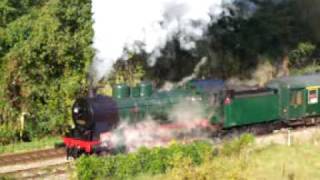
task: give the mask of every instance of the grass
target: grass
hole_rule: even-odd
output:
[[[274,145],[252,152],[252,154],[246,157],[244,156],[240,157],[217,157],[197,167],[191,166],[177,167],[165,174],[155,176],[143,175],[136,177],[136,180],[140,179],[143,180],[151,179],[158,180],[173,179],[171,180],[194,179],[220,179],[237,179],[260,180],[280,180],[284,179],[293,180],[306,180],[304,179],[313,180],[320,179],[320,159],[319,148],[320,147],[306,144],[304,145],[295,145],[290,147],[283,145]]]
[[[23,152],[35,150],[39,149],[52,148],[54,147],[56,143],[58,143],[62,142],[61,137],[44,137],[46,138],[36,139],[35,139],[31,142],[19,142],[12,144],[1,146],[0,144],[0,154],[9,153]]]
[[[249,166],[250,168],[250,172],[249,176],[252,179],[274,179],[272,180],[281,179],[309,179],[307,180],[316,179],[320,179],[320,155],[319,150],[320,146],[311,144],[296,144],[290,147],[283,145],[271,145],[263,149],[252,154]]]
[[[160,180],[170,179],[175,180],[189,180],[216,179],[221,180],[225,179],[266,180],[272,179],[273,180],[280,180],[284,179],[293,180],[306,180],[304,179],[313,180],[320,179],[320,152],[319,154],[320,144],[314,139],[320,137],[316,137],[307,141],[297,142],[290,146],[278,144],[271,144],[260,146],[254,145],[246,148],[239,154],[228,155],[223,153],[213,158],[209,159],[199,166],[194,166],[187,162],[189,160],[180,160],[181,163],[177,165],[171,170],[163,174],[154,176],[145,174],[143,174],[135,178],[137,180],[145,180],[149,179]]]

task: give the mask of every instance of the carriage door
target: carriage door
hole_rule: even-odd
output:
[[[290,97],[289,114],[289,119],[298,119],[304,116],[305,109],[304,96],[304,89],[291,89],[290,92]]]

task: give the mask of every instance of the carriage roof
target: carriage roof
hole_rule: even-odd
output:
[[[292,89],[304,88],[312,86],[319,86],[320,88],[320,73],[316,73],[318,74],[304,75],[298,76],[284,77],[280,78],[270,81],[267,85],[267,87],[271,88],[275,88],[286,87]]]

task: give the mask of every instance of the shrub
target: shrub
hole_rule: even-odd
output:
[[[115,156],[109,157],[101,157],[99,158],[95,156],[87,157],[82,157],[76,161],[76,169],[79,179],[101,179],[105,178],[126,179],[143,173],[150,174],[158,174],[166,172],[175,166],[180,163],[179,157],[188,159],[191,165],[196,165],[200,164],[205,160],[205,156],[212,155],[212,148],[210,144],[205,142],[196,142],[191,144],[186,145],[178,144],[173,144],[166,148],[158,147],[153,149],[141,148],[135,153],[125,154],[120,154]]]
[[[165,174],[158,179],[182,180],[198,180],[213,179],[226,180],[235,179],[233,180],[240,179],[246,179],[248,170],[248,163],[243,159],[229,157],[223,156],[219,156],[210,161],[205,162],[199,166],[193,165],[188,158],[179,158],[179,164],[176,164],[172,170]]]
[[[5,145],[11,143],[9,142],[13,142],[17,141],[17,131],[11,127],[10,127],[6,125],[2,125],[2,127],[0,124],[0,145]]]
[[[88,157],[84,156],[83,156],[79,158],[76,164],[77,174],[79,180],[85,179],[83,180],[92,179],[100,179],[105,176],[106,176],[106,173],[105,168],[108,167],[103,159],[99,157],[95,156]]]
[[[94,156],[88,157],[82,157],[76,161],[76,171],[79,179],[129,179],[133,177],[142,174],[154,175],[168,173],[169,179],[205,179],[209,177],[215,177],[220,178],[227,174],[230,179],[238,179],[244,176],[244,171],[247,167],[246,158],[232,158],[236,155],[239,156],[253,144],[254,138],[252,135],[246,134],[234,140],[226,142],[219,149],[221,153],[216,157],[211,144],[202,141],[184,145],[175,143],[172,144],[166,148],[161,147],[153,148],[154,149],[141,148],[136,152],[128,154],[120,154],[108,157],[98,157]],[[226,168],[224,161],[228,161],[228,167],[236,166],[232,168]],[[200,165],[201,169],[196,168]]]
[[[242,135],[238,138],[234,139],[233,141],[225,142],[222,148],[221,149],[221,153],[224,155],[230,156],[231,155],[240,155],[242,151],[252,144],[253,144],[255,140],[253,135],[249,134],[245,134],[243,135]]]

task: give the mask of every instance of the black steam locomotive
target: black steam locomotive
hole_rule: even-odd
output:
[[[64,138],[64,143],[67,149],[67,157],[71,156],[76,157],[83,153],[89,154],[107,151],[106,147],[101,147],[101,135],[112,130],[122,121],[128,121],[128,123],[134,123],[143,120],[145,116],[150,116],[161,121],[166,121],[169,110],[175,105],[185,99],[201,101],[203,97],[198,88],[199,88],[204,84],[206,88],[214,88],[223,86],[223,82],[214,80],[210,81],[198,81],[188,85],[186,87],[173,89],[174,90],[159,92],[161,91],[154,92],[151,82],[143,82],[135,87],[129,87],[124,84],[119,84],[113,87],[113,97],[92,94],[87,97],[77,99],[74,104],[72,110],[72,115],[75,126]]]

